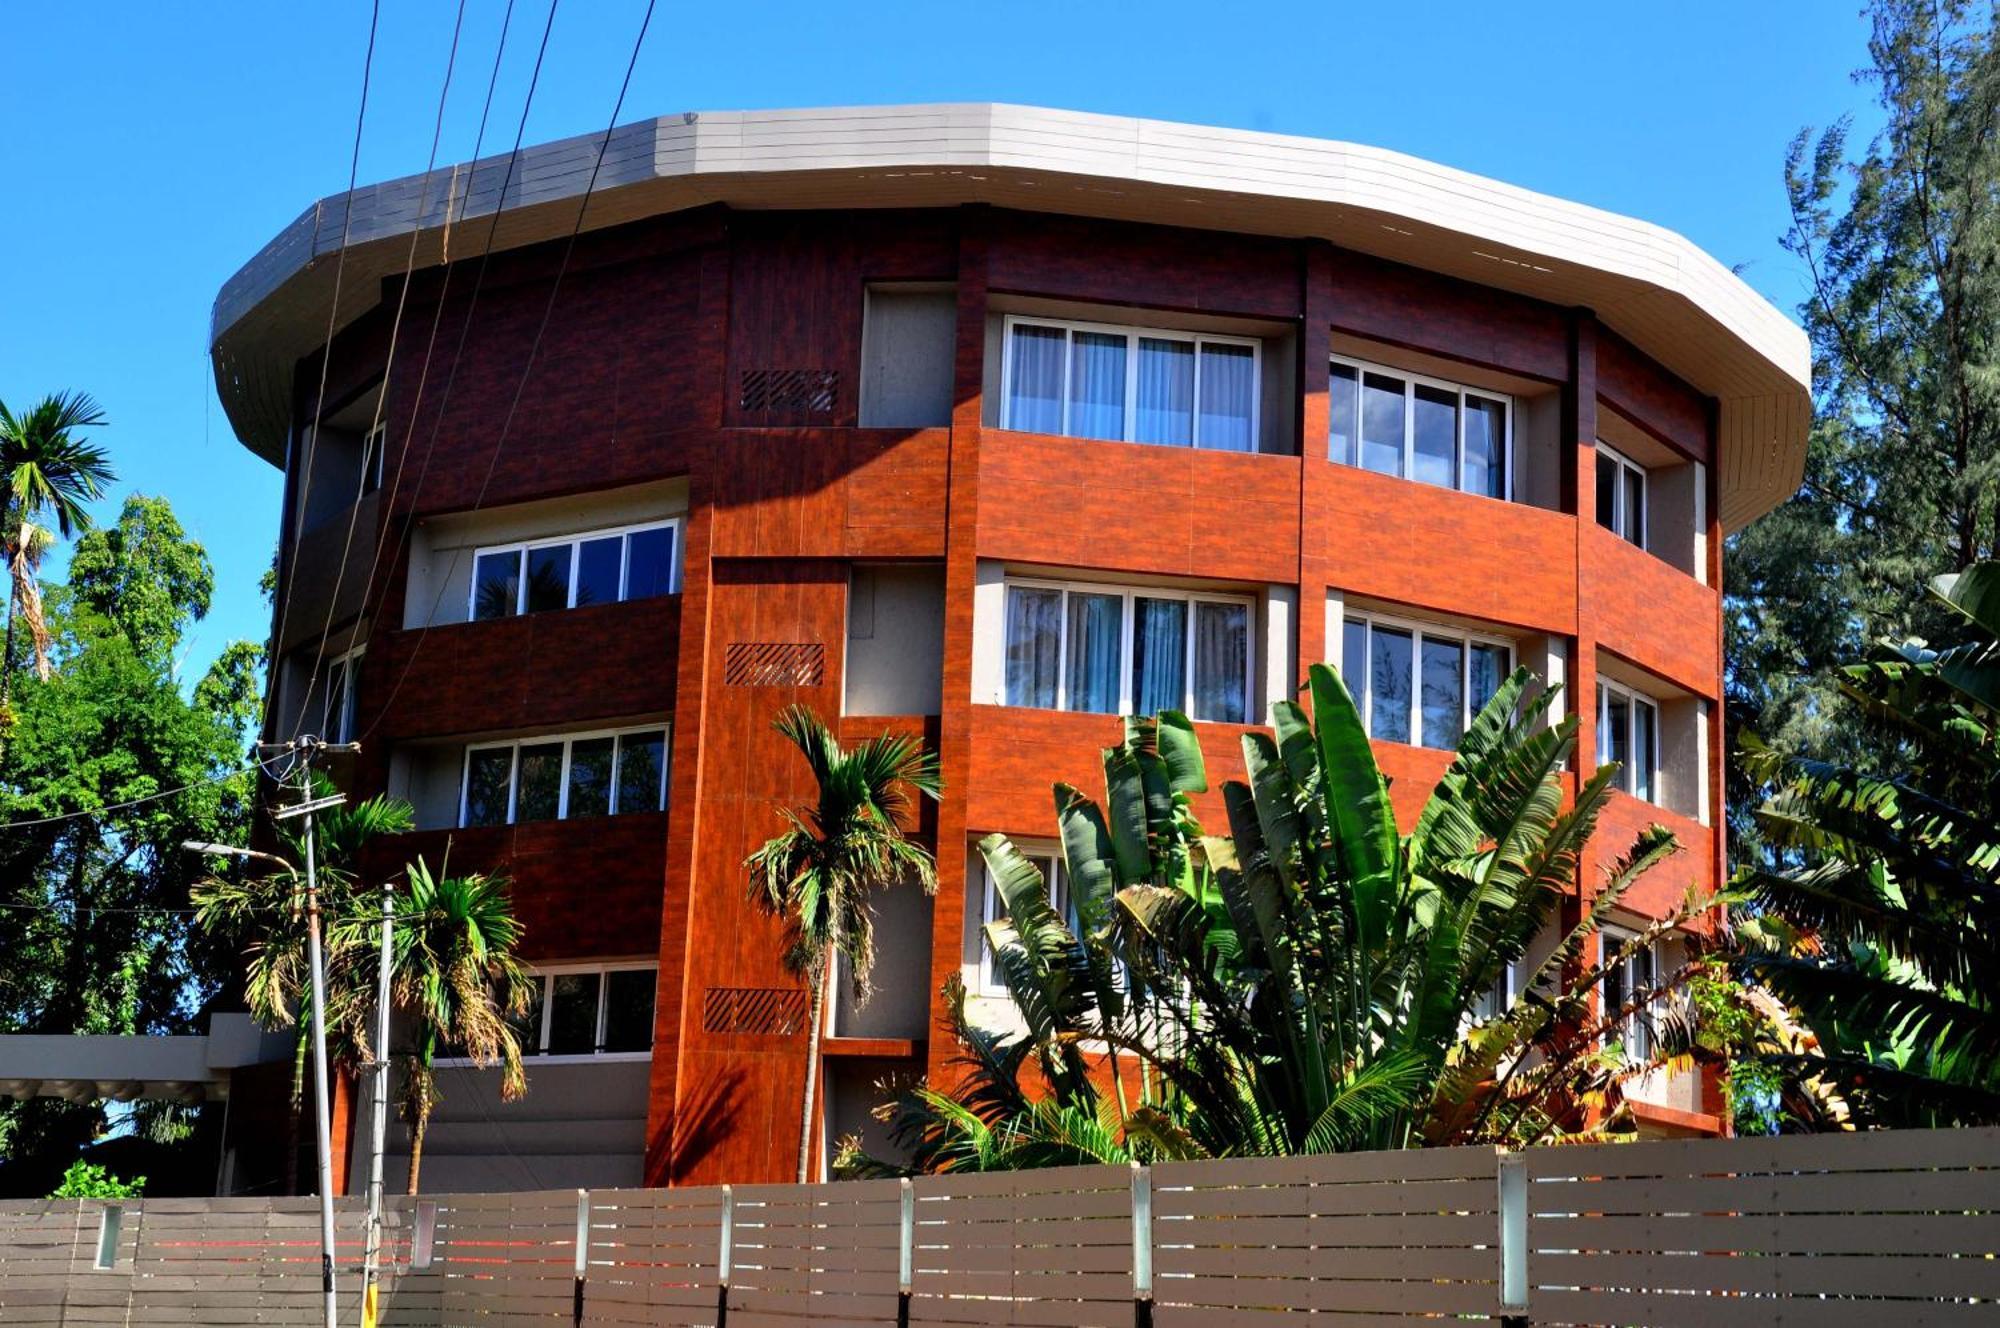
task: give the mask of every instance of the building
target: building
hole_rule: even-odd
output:
[[[528,1100],[500,1108],[487,1075],[455,1074],[427,1146],[426,1182],[437,1189],[782,1178],[792,1169],[803,1060],[803,997],[777,966],[773,928],[748,908],[742,865],[804,773],[769,725],[781,703],[805,701],[851,733],[921,731],[941,752],[949,793],[924,828],[939,847],[941,891],[884,898],[881,994],[864,1009],[837,1008],[825,1039],[829,1133],[865,1127],[875,1079],[942,1066],[952,1050],[929,1036],[938,987],[953,972],[980,988],[984,879],[969,845],[988,830],[1046,842],[1052,779],[1089,783],[1119,710],[1175,703],[1202,721],[1213,770],[1237,770],[1237,733],[1322,659],[1349,670],[1407,812],[1442,769],[1463,716],[1512,660],[1565,683],[1590,748],[1629,764],[1596,851],[1601,861],[1657,819],[1688,847],[1633,896],[1635,926],[1722,872],[1720,540],[1781,501],[1799,481],[1810,404],[1804,334],[1708,255],[1662,229],[1388,152],[1333,142],[1009,106],[959,105],[671,116],[615,130],[587,201],[597,135],[366,188],[313,206],[223,286],[214,310],[214,369],[238,437],[288,477],[271,728],[361,738],[352,785],[410,797],[421,828],[385,855],[507,871],[547,988]],[[1693,1079],[1647,1086],[1652,1129],[1714,1130],[1717,1099]]]

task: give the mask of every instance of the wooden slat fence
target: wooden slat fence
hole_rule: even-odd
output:
[[[1519,1156],[1472,1149],[1091,1168],[834,1184],[395,1198],[385,1217],[384,1325],[670,1325],[674,1328],[889,1328],[1286,1328],[1427,1321],[1639,1325],[2000,1325],[2000,1129],[1550,1148]],[[316,1324],[320,1321],[318,1213],[314,1199],[0,1202],[0,1325],[45,1328],[90,1324]],[[341,1199],[336,1217],[341,1322],[360,1322],[361,1203]]]
[[[1498,1310],[1498,1194],[1493,1150],[1464,1149],[1165,1164],[1153,1168],[1155,1300],[1158,1328],[1244,1328],[1271,1324],[1279,1312],[1366,1314],[1371,1325],[1438,1315],[1488,1317]]]
[[[1731,1328],[1736,1325],[1811,1324],[1828,1328],[2000,1324],[2000,1129],[1721,1140],[1686,1140],[1538,1150],[1526,1156],[1530,1295],[1535,1324],[1618,1324],[1649,1328]]]

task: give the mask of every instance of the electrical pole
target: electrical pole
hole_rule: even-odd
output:
[[[384,1159],[391,1062],[389,1058],[391,979],[393,960],[393,887],[386,877],[381,890],[380,949],[377,994],[374,1077],[372,1099],[372,1136],[368,1207],[368,1224],[364,1271],[363,1328],[374,1328],[379,1311],[378,1290],[384,1195]]]
[[[317,886],[314,814],[345,803],[344,794],[314,799],[311,776],[312,761],[329,746],[315,736],[305,735],[286,745],[296,752],[301,802],[276,810],[274,820],[302,818],[313,1050],[316,1121],[315,1138],[317,1154],[322,1246],[322,1282],[325,1328],[336,1328],[337,1312],[334,1269],[336,1246],[334,1215],[330,1105],[330,1079],[327,1052],[325,974],[320,906]]]

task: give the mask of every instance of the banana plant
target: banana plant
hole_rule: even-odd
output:
[[[1477,1006],[1577,897],[1586,845],[1615,783],[1615,765],[1594,771],[1566,798],[1564,766],[1576,754],[1576,718],[1548,719],[1556,693],[1518,670],[1474,719],[1410,832],[1403,833],[1355,703],[1332,669],[1315,665],[1307,682],[1312,714],[1289,700],[1271,707],[1271,729],[1242,736],[1245,779],[1221,787],[1229,834],[1209,834],[1193,815],[1192,797],[1210,786],[1194,727],[1178,712],[1126,720],[1121,745],[1103,752],[1104,802],[1060,783],[1053,793],[1074,920],[1058,914],[1039,868],[1001,835],[979,844],[1008,909],[985,933],[1023,1026],[1010,1034],[975,1027],[961,989],[947,994],[969,1070],[954,1093],[923,1088],[885,1109],[920,1169],[997,1168],[1076,1161],[1312,1152],[1538,1138],[1617,1118],[1620,1086],[1635,1073],[1609,1035],[1621,1019],[1644,1016],[1650,992],[1625,1011],[1597,1011],[1592,995],[1604,970],[1706,906],[1703,900],[1586,965],[1586,947],[1630,885],[1677,848],[1658,825],[1641,832],[1507,1008],[1480,1020]]]

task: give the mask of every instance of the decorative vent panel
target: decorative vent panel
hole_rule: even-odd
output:
[[[774,423],[827,420],[832,417],[838,396],[840,372],[832,369],[749,369],[741,371],[739,405],[743,415]]]
[[[802,1031],[806,1025],[808,1008],[806,991],[796,988],[731,988],[711,987],[706,989],[703,1005],[703,1028],[705,1032],[719,1034],[793,1035]]]
[[[824,647],[821,643],[737,642],[728,646],[725,659],[725,684],[732,686],[818,686],[824,681]]]

